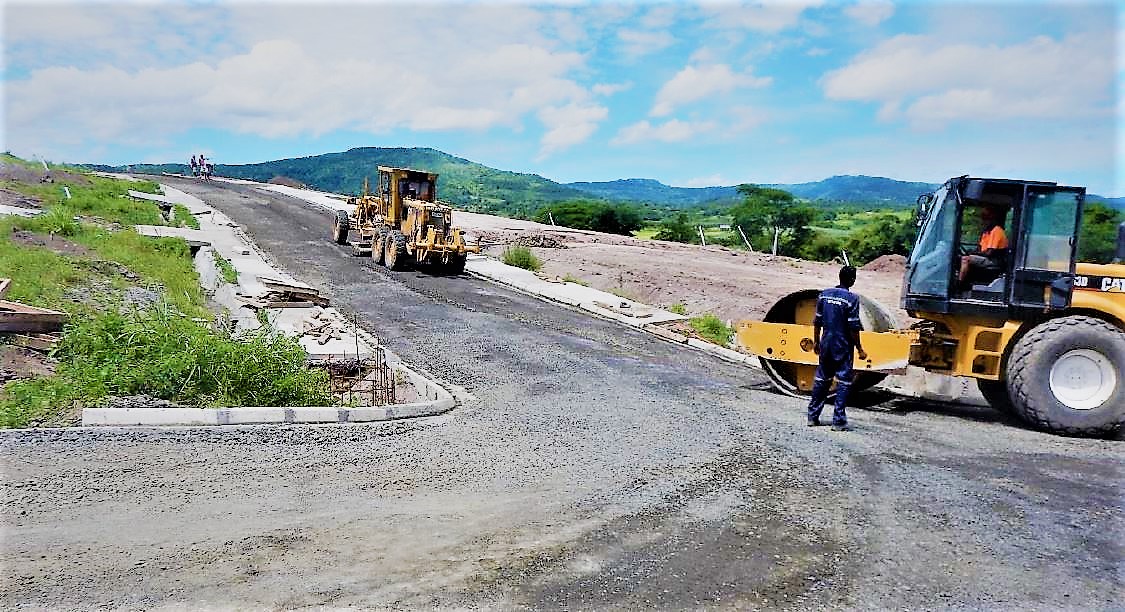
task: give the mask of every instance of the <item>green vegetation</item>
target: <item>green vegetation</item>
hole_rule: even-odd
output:
[[[505,264],[529,270],[535,272],[542,268],[542,262],[528,247],[517,246],[506,249],[503,254],[502,260]]]
[[[568,273],[561,279],[565,282],[577,284],[583,286],[589,286],[589,283],[579,278],[575,277]]]
[[[297,341],[264,327],[245,337],[234,337],[199,324],[166,303],[146,310],[125,314],[113,309],[97,316],[79,317],[71,323],[58,349],[59,367],[53,376],[9,383],[0,397],[0,426],[17,427],[77,405],[92,405],[111,395],[123,396],[144,394],[193,406],[286,405],[326,405],[333,401],[328,393],[327,372],[306,368],[306,353]]]
[[[689,322],[693,329],[703,338],[713,343],[723,346],[728,346],[734,335],[734,331],[715,315],[710,313],[689,319]]]
[[[654,235],[654,239],[688,243],[699,241],[695,226],[690,224],[688,214],[680,211],[675,217],[666,219],[660,223],[658,231]]]
[[[543,223],[551,224],[552,218],[556,225],[577,229],[584,229],[617,234],[628,235],[644,226],[640,211],[626,205],[612,205],[602,202],[587,200],[579,200],[557,203],[540,209],[534,216],[534,220]]]
[[[1125,220],[1125,212],[1112,209],[1102,203],[1087,203],[1085,206],[1079,239],[1077,256],[1079,261],[1102,263],[1108,263],[1112,261],[1116,250],[1117,230],[1118,225]]]
[[[185,226],[192,229],[200,230],[200,225],[197,219],[190,212],[186,207],[180,204],[176,204],[173,208],[173,221],[177,223],[177,225],[182,227]]]
[[[681,303],[676,303],[668,307],[668,311],[676,314],[683,315],[687,315],[687,310],[685,305]]]
[[[222,280],[227,283],[233,285],[238,283],[238,274],[232,263],[220,254],[216,249],[212,251],[213,258],[220,273]]]
[[[75,176],[51,185],[10,180],[2,183],[4,188],[40,198],[47,212],[36,217],[0,217],[0,270],[13,281],[6,297],[32,305],[64,311],[72,316],[55,353],[60,365],[51,377],[9,382],[0,392],[0,427],[23,426],[97,402],[108,395],[147,394],[193,406],[322,404],[330,402],[323,372],[305,369],[305,354],[298,343],[266,330],[244,337],[232,337],[227,331],[213,331],[188,245],[182,239],[142,237],[132,228],[133,224],[163,224],[158,207],[150,202],[136,202],[126,196],[127,189],[157,190],[155,183],[128,183],[95,177]],[[160,296],[159,306],[138,311],[123,299],[129,288],[142,288]],[[59,183],[69,186],[72,197],[66,200]]]
[[[778,255],[799,256],[798,249],[808,242],[811,235],[810,225],[818,215],[816,210],[807,204],[797,201],[793,195],[783,190],[741,184],[737,190],[745,197],[743,202],[729,211],[734,225],[742,227],[755,250],[770,252],[776,236]]]

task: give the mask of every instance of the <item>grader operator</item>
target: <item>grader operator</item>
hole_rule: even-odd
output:
[[[453,208],[438,201],[436,191],[438,174],[414,170],[380,166],[376,194],[369,194],[366,180],[363,195],[347,199],[348,204],[354,206],[352,213],[337,211],[332,234],[333,240],[340,245],[351,244],[353,255],[360,256],[369,254],[375,262],[393,270],[403,269],[409,262],[430,264],[445,272],[455,274],[463,272],[468,253],[481,251],[478,245],[466,245],[463,231],[452,225]],[[359,233],[356,240],[348,241],[352,229]]]
[[[974,378],[984,397],[998,410],[1012,411],[1037,428],[1067,435],[1110,435],[1125,426],[1125,262],[1125,225],[1119,234],[1115,264],[1075,262],[1085,189],[1045,182],[961,177],[950,180],[934,193],[919,197],[919,236],[907,264],[900,305],[919,322],[905,330],[896,329],[892,315],[877,303],[861,298],[862,340],[869,359],[854,363],[857,374],[852,390],[871,387],[890,373],[909,365],[948,375]],[[737,332],[739,346],[758,357],[777,388],[792,395],[808,395],[818,357],[812,352],[812,319],[817,290],[804,290],[785,297],[771,308],[763,322],[740,322]],[[1007,246],[993,240],[983,252],[977,238],[990,231],[988,217],[993,226],[1001,226]]]

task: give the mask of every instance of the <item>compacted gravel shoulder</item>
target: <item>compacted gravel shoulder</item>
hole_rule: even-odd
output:
[[[358,426],[269,426],[238,428],[72,429],[3,432],[2,528],[3,608],[188,607],[336,607],[554,609],[688,608],[901,609],[1120,609],[1123,600],[1125,459],[1120,441],[1064,438],[1033,432],[987,409],[936,405],[868,393],[850,412],[855,431],[842,434],[805,426],[801,401],[772,394],[761,374],[468,276],[435,276],[418,271],[388,272],[329,243],[330,216],[299,201],[244,186],[169,181],[229,214],[281,266],[324,291],[413,365],[460,388],[461,406],[441,417]]]

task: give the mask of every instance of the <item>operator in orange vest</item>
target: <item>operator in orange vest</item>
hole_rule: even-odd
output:
[[[994,277],[1002,273],[1005,263],[1005,257],[1009,244],[1003,226],[1005,211],[997,206],[987,206],[981,209],[981,219],[983,228],[979,243],[979,250],[961,257],[961,264],[959,274],[960,284],[964,287],[973,267],[994,273]]]

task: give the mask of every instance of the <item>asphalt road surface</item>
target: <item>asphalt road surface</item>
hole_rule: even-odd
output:
[[[1125,598],[1124,456],[1120,440],[1071,439],[1034,432],[987,409],[934,405],[868,393],[850,410],[853,432],[804,427],[803,402],[771,393],[762,374],[472,277],[385,271],[329,242],[330,215],[302,202],[248,187],[166,180],[228,213],[281,266],[324,292],[411,364],[462,389],[463,405],[441,417],[369,425],[17,431],[0,433],[4,462],[2,528],[3,608],[344,607],[542,609],[1121,609]]]

